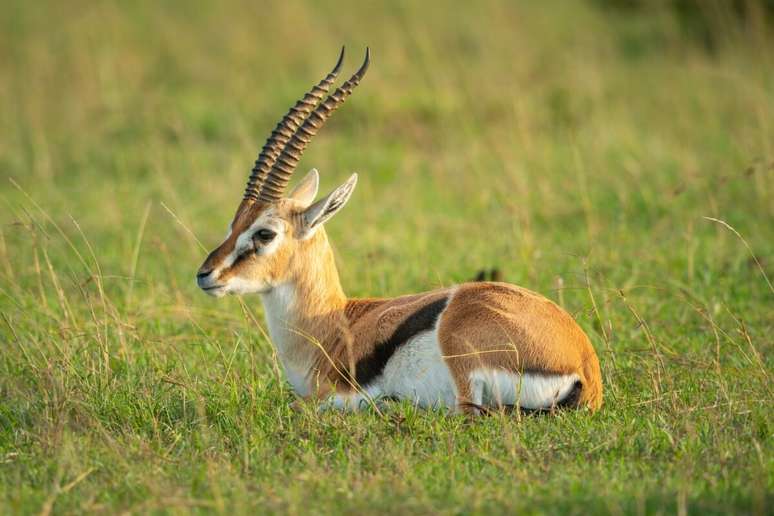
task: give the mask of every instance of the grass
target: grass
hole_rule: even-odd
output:
[[[723,18],[711,50],[683,29],[677,17],[659,4],[636,12],[603,9],[601,2],[467,2],[447,6],[400,1],[383,5],[226,2],[35,3],[10,1],[0,6],[0,338],[0,513],[146,512],[417,513],[766,513],[774,502],[774,423],[772,415],[774,208],[774,40],[770,27],[757,16],[745,22]],[[293,399],[266,340],[258,298],[214,300],[197,291],[192,277],[207,252],[221,239],[263,138],[291,102],[332,66],[340,44],[348,44],[347,73],[357,65],[365,43],[373,49],[373,67],[359,89],[310,146],[300,168],[319,167],[326,192],[356,170],[362,175],[347,209],[327,225],[350,296],[401,294],[465,281],[480,268],[498,266],[508,281],[542,292],[569,309],[591,336],[602,363],[606,401],[600,413],[572,412],[549,417],[496,416],[471,420],[396,404],[383,414],[294,413],[288,406]]]

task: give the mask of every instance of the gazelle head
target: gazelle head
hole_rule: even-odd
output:
[[[325,197],[314,203],[319,184],[319,175],[313,168],[286,198],[284,192],[306,146],[334,110],[338,108],[352,92],[365,74],[370,62],[368,49],[363,64],[357,72],[324,100],[342,65],[344,53],[343,47],[338,62],[332,71],[293,106],[278,124],[266,142],[252,170],[243,198],[231,223],[226,239],[208,255],[197,274],[197,285],[209,294],[218,297],[229,294],[265,293],[288,280],[310,258],[308,254],[321,242],[325,242],[324,231],[320,231],[322,224],[333,216],[348,200],[356,184],[357,175],[353,174],[347,181]]]

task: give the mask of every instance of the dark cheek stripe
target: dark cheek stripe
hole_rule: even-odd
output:
[[[253,253],[251,252],[246,252],[238,255],[234,262],[231,266],[222,270],[218,279],[225,280],[237,275],[243,267],[249,260]]]
[[[358,384],[363,388],[381,375],[388,361],[403,344],[418,334],[432,329],[441,313],[446,307],[448,299],[444,297],[426,305],[407,317],[396,329],[388,340],[378,343],[370,353],[362,358],[356,363],[355,378]]]

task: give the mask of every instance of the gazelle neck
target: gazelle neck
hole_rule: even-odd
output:
[[[269,332],[290,379],[297,391],[301,391],[293,379],[293,371],[304,376],[309,367],[322,352],[320,346],[327,352],[347,327],[345,312],[347,300],[341,286],[332,250],[323,228],[319,228],[313,237],[299,243],[298,258],[294,260],[286,280],[262,296]]]

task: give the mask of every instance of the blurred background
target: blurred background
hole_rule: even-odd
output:
[[[282,510],[338,506],[349,486],[360,481],[361,497],[346,503],[388,508],[397,498],[417,510],[485,507],[483,500],[527,510],[535,499],[554,504],[557,491],[612,512],[644,507],[676,512],[680,501],[747,511],[762,507],[772,488],[771,415],[760,402],[770,399],[774,211],[774,2],[767,0],[582,0],[441,2],[167,1],[116,2],[2,0],[0,18],[0,332],[9,346],[0,360],[0,449],[4,454],[0,496],[15,509],[48,507],[121,509],[188,506],[191,499],[270,506]],[[327,224],[347,293],[354,296],[396,295],[466,281],[482,268],[498,267],[504,279],[543,293],[569,310],[592,337],[604,370],[607,408],[595,419],[540,420],[507,428],[517,437],[503,444],[499,418],[481,422],[474,432],[406,414],[413,442],[371,414],[358,419],[300,419],[285,408],[291,399],[262,330],[258,298],[213,300],[196,289],[193,276],[209,250],[221,243],[255,158],[273,126],[295,100],[332,68],[342,44],[347,47],[344,78],[357,68],[368,45],[373,63],[362,84],[310,144],[295,179],[316,166],[326,193],[356,170],[361,178],[348,206]],[[67,495],[58,488],[85,471],[95,471]],[[511,497],[515,482],[524,498]]]
[[[5,178],[11,177],[53,215],[72,214],[100,247],[100,257],[118,269],[131,251],[146,207],[150,208],[146,245],[167,245],[174,277],[189,284],[203,254],[160,203],[164,204],[210,248],[219,241],[236,206],[253,160],[270,130],[292,102],[331,68],[342,43],[348,47],[345,75],[359,65],[366,44],[372,48],[374,62],[366,80],[310,146],[300,169],[318,168],[328,190],[354,170],[363,175],[353,204],[331,230],[340,251],[349,257],[344,278],[355,291],[387,293],[407,287],[396,282],[444,283],[464,279],[482,265],[499,264],[523,281],[543,281],[536,260],[551,255],[558,262],[597,251],[627,268],[644,260],[637,247],[681,243],[695,231],[716,231],[701,215],[723,217],[764,246],[771,219],[772,76],[771,3],[751,1],[633,1],[593,0],[552,2],[391,3],[213,2],[134,2],[128,5],[93,2],[4,2],[1,40],[0,186],[7,200],[19,195]],[[394,275],[396,263],[431,257],[424,267],[407,267],[406,274]],[[140,272],[159,266],[141,259]],[[146,277],[166,288],[169,278]]]

